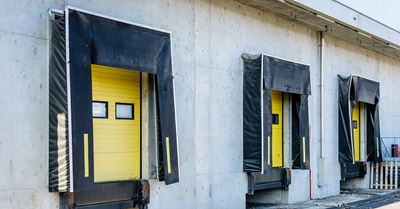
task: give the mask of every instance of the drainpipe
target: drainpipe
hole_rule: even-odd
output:
[[[320,158],[324,158],[324,146],[323,142],[324,134],[324,87],[324,69],[323,71],[324,63],[324,54],[325,42],[324,33],[322,30],[319,34],[319,49],[320,55],[319,53],[320,75]]]
[[[327,185],[326,184],[326,175],[329,175],[326,173],[325,164],[325,157],[324,140],[323,142],[324,136],[324,117],[325,113],[324,102],[324,64],[325,42],[324,33],[322,30],[319,34],[319,59],[320,81],[320,114],[320,126],[319,147],[319,154],[318,163],[317,167],[318,167],[317,177],[318,181],[318,185],[319,187]]]

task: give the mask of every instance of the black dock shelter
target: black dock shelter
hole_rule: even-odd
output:
[[[96,64],[139,71],[155,75],[156,81],[158,131],[158,143],[161,149],[158,149],[159,179],[164,180],[166,184],[172,184],[179,181],[178,151],[174,87],[174,78],[172,72],[171,41],[170,33],[103,16],[75,8],[67,7],[64,14],[55,14],[50,23],[51,35],[50,39],[49,98],[49,188],[50,192],[62,192],[73,193],[73,204],[77,207],[93,204],[115,202],[132,207],[144,190],[140,179],[120,182],[95,183],[93,177],[93,142],[91,64]],[[89,167],[87,177],[84,171],[84,133],[88,136]]]
[[[254,55],[242,54],[244,75],[243,76],[243,170],[249,174],[249,192],[259,189],[264,189],[280,187],[287,187],[290,182],[290,169],[310,169],[309,130],[308,97],[311,93],[309,66],[273,57],[263,54]],[[292,163],[292,168],[273,168],[271,165],[271,156],[272,148],[271,144],[273,119],[272,116],[271,91],[277,91],[290,94],[292,101],[292,124],[290,124],[292,131],[291,141],[292,159],[290,159]]]
[[[357,102],[361,102],[365,104],[366,118],[366,135],[367,157],[367,162],[382,162],[382,154],[380,133],[379,110],[380,88],[379,82],[358,76],[353,75],[347,76],[338,75],[338,142],[339,148],[338,159],[341,165],[341,174],[342,180],[354,177],[363,177],[366,173],[366,166],[364,162],[355,162],[353,138],[354,138],[352,120],[353,122],[352,114],[354,107]]]

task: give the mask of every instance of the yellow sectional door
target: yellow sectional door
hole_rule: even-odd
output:
[[[282,167],[283,165],[283,123],[282,119],[283,119],[282,115],[283,111],[283,96],[281,92],[271,91],[272,105],[272,167]]]
[[[358,101],[354,107],[352,115],[353,121],[352,121],[354,142],[354,160],[356,161],[360,161],[360,104]]]
[[[140,140],[141,121],[140,112],[141,99],[140,88],[140,72],[97,65],[92,65],[92,95],[93,105],[97,102],[107,104],[106,110],[108,117],[93,117],[93,124],[94,162],[94,181],[99,182],[122,181],[136,179],[140,178],[141,159]],[[100,114],[93,106],[94,114]],[[117,119],[117,111],[119,116]]]

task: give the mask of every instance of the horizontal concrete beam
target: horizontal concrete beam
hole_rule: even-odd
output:
[[[331,35],[349,42],[400,60],[400,32],[393,29],[385,25],[334,0],[328,0],[323,3],[312,0],[235,0],[242,3],[274,14],[300,23],[308,26],[316,30],[326,32]]]
[[[343,4],[335,0],[324,1],[324,4],[318,1],[312,0],[291,0],[292,2],[296,2],[308,8],[313,10],[318,11],[336,20],[337,21],[359,30],[363,31],[379,38],[385,41],[396,45],[400,45],[400,32],[386,25]]]

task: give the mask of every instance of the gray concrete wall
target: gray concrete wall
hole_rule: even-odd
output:
[[[47,193],[48,117],[47,32],[47,9],[52,7],[62,9],[65,4],[146,25],[172,31],[173,53],[173,65],[175,77],[181,176],[180,183],[167,186],[156,180],[151,180],[151,208],[244,208],[247,188],[247,177],[242,171],[242,70],[241,53],[263,53],[310,65],[312,94],[309,100],[311,133],[311,156],[312,182],[318,182],[319,131],[319,95],[318,36],[317,32],[298,24],[232,1],[218,0],[156,0],[152,1],[100,0],[46,0],[35,2],[26,0],[16,1],[7,0],[0,3],[0,57],[2,82],[0,82],[0,103],[2,107],[0,114],[0,208],[10,209],[26,207],[48,209],[58,208],[58,194]],[[317,198],[338,194],[340,171],[337,161],[337,87],[336,74],[357,74],[381,81],[381,125],[382,135],[399,135],[400,130],[396,128],[400,98],[396,94],[399,84],[396,79],[400,74],[400,62],[349,44],[331,37],[327,36],[325,70],[325,100],[326,108],[324,148],[326,159],[325,186],[319,187],[317,183],[312,183],[312,197]],[[301,189],[310,183],[307,178],[292,178],[302,180]]]
[[[1,105],[0,116],[0,208],[8,209],[21,208],[34,208],[51,209],[58,208],[58,195],[48,193],[47,185],[48,167],[48,86],[47,59],[47,7],[59,7],[63,5],[63,1],[44,0],[39,2],[27,1],[0,1],[0,72],[1,76],[0,89],[0,101]]]

